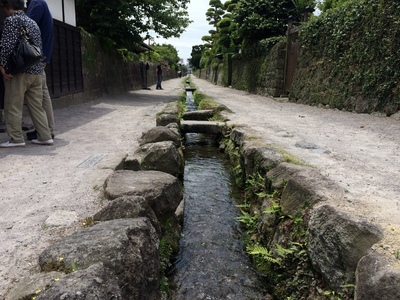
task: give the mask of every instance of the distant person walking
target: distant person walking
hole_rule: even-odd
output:
[[[45,0],[27,0],[27,8],[26,15],[35,21],[38,25],[40,29],[41,33],[43,52],[45,58],[43,62],[45,69],[46,64],[50,63],[51,58],[52,54],[53,44],[53,36],[54,32],[53,21],[52,15]],[[45,70],[44,69],[42,78],[43,100],[42,106],[46,113],[47,118],[49,127],[51,132],[52,138],[54,138],[54,129],[55,123],[52,102],[48,89]],[[28,140],[37,139],[37,133],[35,129],[34,131],[28,132],[27,135]]]
[[[162,79],[162,74],[163,76],[162,71],[163,73],[162,68],[162,61],[160,61],[156,68],[156,72],[157,80],[156,89],[160,89],[161,90],[163,89],[161,85]]]
[[[32,43],[42,48],[40,30],[37,24],[24,13],[24,0],[0,0],[8,17],[4,21],[4,25],[0,48],[0,71],[3,75],[5,88],[4,111],[4,116],[6,127],[10,140],[0,144],[0,148],[16,147],[25,146],[24,138],[22,132],[22,121],[24,101],[26,103],[34,125],[38,132],[38,139],[33,139],[32,143],[44,145],[52,145],[53,141],[45,112],[42,106],[42,84],[43,64],[40,62],[15,75],[8,74],[5,69],[10,56],[20,37],[21,25],[26,28]]]

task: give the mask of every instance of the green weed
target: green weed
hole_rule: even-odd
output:
[[[46,272],[56,271],[61,272],[68,274],[74,272],[78,270],[78,267],[75,262],[71,262],[71,266],[67,266],[65,263],[64,258],[60,257],[57,261],[50,261],[43,266],[43,271]]]

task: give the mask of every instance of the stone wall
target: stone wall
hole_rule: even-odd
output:
[[[212,83],[224,86],[226,86],[224,80],[223,82],[224,66],[223,62],[219,63],[216,68],[209,67],[209,68],[198,70],[195,73],[196,76],[203,79],[207,80]]]
[[[264,56],[250,59],[237,55],[227,54],[216,68],[210,67],[198,70],[195,73],[196,76],[222,86],[230,86],[236,89],[267,96],[279,97],[283,94],[286,45],[286,42],[280,42],[272,48],[270,52]]]
[[[398,45],[398,37],[400,33],[400,28],[397,23],[400,17],[399,1],[365,0],[346,1],[341,5],[322,14],[316,18],[311,18],[309,22],[303,25],[299,32],[301,48],[292,86],[290,90],[290,101],[312,105],[324,105],[328,107],[360,113],[368,113],[379,112],[388,116],[396,113],[400,107],[400,99],[399,92],[400,88],[398,66],[400,62],[400,49]]]
[[[137,90],[146,86],[145,77],[142,76],[141,72],[146,76],[146,66],[142,64],[138,61],[134,62],[125,60],[122,55],[114,49],[104,49],[98,38],[82,31],[81,30],[82,40],[82,56],[84,88],[83,92],[52,99],[54,108],[60,108],[93,100],[100,97],[120,94],[132,90]],[[149,62],[149,68],[147,71],[147,87],[156,84],[156,62]],[[163,80],[166,80],[177,77],[177,72],[174,70],[165,70],[163,74]]]

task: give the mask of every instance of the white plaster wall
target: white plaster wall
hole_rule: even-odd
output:
[[[73,26],[76,26],[76,22],[75,7],[75,0],[64,0],[65,18],[64,22]]]
[[[46,0],[46,1],[54,19],[61,21],[73,26],[76,26],[75,5],[75,0]],[[64,14],[63,11],[63,4],[64,6]]]

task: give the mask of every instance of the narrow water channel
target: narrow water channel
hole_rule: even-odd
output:
[[[185,153],[184,194],[185,201],[183,235],[180,242],[180,251],[176,258],[174,274],[174,283],[176,290],[173,299],[178,300],[217,299],[264,299],[260,290],[261,285],[258,275],[254,270],[243,248],[242,237],[239,224],[237,220],[238,210],[235,205],[237,201],[234,197],[234,188],[224,155],[219,152],[216,142],[211,138],[201,134],[185,134]]]

